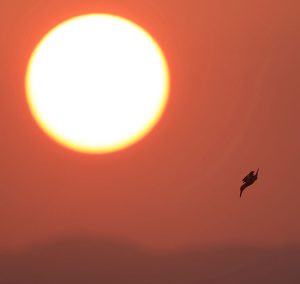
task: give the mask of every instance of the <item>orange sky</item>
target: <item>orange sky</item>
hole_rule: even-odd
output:
[[[300,243],[299,212],[300,193],[297,185],[300,157],[300,138],[298,126],[300,116],[299,49],[300,1],[245,0],[218,1],[124,0],[113,1],[71,0],[5,0],[0,2],[0,132],[1,181],[0,200],[0,248],[32,244],[68,236],[111,237],[122,240],[127,240],[153,248],[236,244],[247,245],[269,245],[296,244]],[[92,12],[107,12],[129,18],[150,32],[164,50],[170,66],[171,80],[170,100],[164,116],[154,131],[143,140],[126,150],[103,156],[90,156],[69,151],[52,141],[38,128],[27,108],[24,91],[24,77],[27,61],[34,46],[47,31],[63,20],[76,15]],[[240,181],[248,171],[259,167],[261,171],[259,181],[239,200]]]

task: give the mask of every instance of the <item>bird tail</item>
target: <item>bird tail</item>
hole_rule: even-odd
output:
[[[240,198],[241,198],[243,191],[246,189],[247,185],[245,182],[240,188]]]

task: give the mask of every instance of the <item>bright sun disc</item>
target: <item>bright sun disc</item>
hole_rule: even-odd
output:
[[[160,118],[167,102],[169,90],[169,73],[166,60],[159,46],[148,33],[134,23],[120,17],[103,14],[92,14],[73,18],[57,26],[44,37],[33,52],[28,65],[26,75],[26,88],[27,100],[31,111],[36,121],[46,133],[56,141],[67,147],[80,152],[91,153],[101,153],[110,152],[122,149],[136,142],[146,135],[154,126]]]

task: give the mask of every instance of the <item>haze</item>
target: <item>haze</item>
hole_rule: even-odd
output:
[[[258,260],[264,252],[268,263],[275,253],[284,265],[268,267],[264,275],[270,275],[281,267],[281,277],[255,279],[255,283],[300,283],[295,264],[300,238],[299,219],[299,192],[297,185],[300,158],[299,147],[300,139],[299,130],[300,98],[299,71],[300,57],[299,16],[300,6],[299,1],[248,0],[244,1],[182,1],[160,0],[146,1],[122,0],[116,1],[26,0],[5,0],[0,3],[0,123],[1,136],[0,247],[5,250],[15,248],[20,255],[11,261],[13,269],[24,260],[33,259],[23,251],[43,247],[43,256],[48,255],[48,246],[63,247],[65,256],[72,252],[68,239],[93,240],[114,240],[108,256],[119,250],[119,241],[125,258],[132,245],[142,248],[148,252],[172,250],[175,255],[186,249],[190,252],[187,263],[175,262],[170,264],[170,270],[179,265],[185,274],[192,267],[199,267],[201,261],[192,255],[205,251],[209,254],[217,248],[231,248],[225,258],[236,249],[246,254],[248,247]],[[169,105],[157,127],[141,142],[123,151],[103,156],[88,156],[67,150],[50,140],[35,124],[26,105],[24,90],[24,74],[29,57],[35,45],[46,32],[58,23],[73,16],[92,12],[112,13],[127,17],[143,27],[158,41],[168,60],[171,76],[171,89]],[[243,177],[250,171],[260,167],[260,176],[256,183],[239,198],[239,188]],[[52,280],[46,276],[38,279],[27,274],[21,277],[25,283],[85,283],[66,276]],[[202,279],[206,284],[208,280],[195,268],[191,278],[185,278],[187,283]],[[247,283],[252,279],[236,272],[230,283]],[[157,276],[145,283],[178,283],[172,280],[165,282]],[[1,281],[22,281],[7,274]],[[239,261],[233,261],[232,267],[237,270]],[[137,264],[143,259],[145,255],[137,257]],[[208,283],[221,283],[214,278]],[[81,265],[70,264],[71,269]],[[107,283],[120,283],[117,279]],[[252,266],[259,266],[255,260]],[[102,279],[95,276],[94,281]]]

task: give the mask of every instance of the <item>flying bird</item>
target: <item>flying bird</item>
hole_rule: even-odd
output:
[[[245,176],[243,180],[243,184],[240,188],[240,197],[241,197],[243,192],[247,187],[251,185],[257,180],[258,177],[259,167],[254,175],[254,171],[252,171],[246,176]]]

